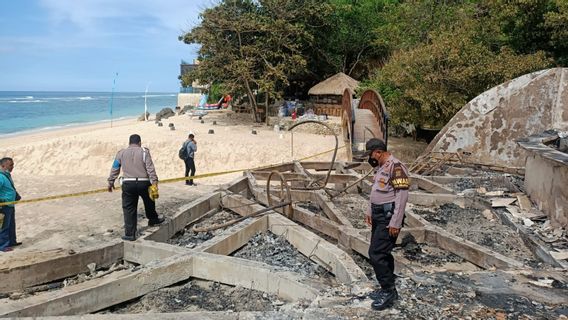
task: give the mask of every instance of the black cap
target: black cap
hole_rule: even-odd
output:
[[[372,138],[366,142],[366,150],[364,154],[364,156],[368,156],[375,150],[385,151],[387,150],[386,145],[383,140],[375,138]]]

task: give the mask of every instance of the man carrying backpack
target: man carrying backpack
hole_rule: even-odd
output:
[[[180,150],[180,158],[184,159],[185,167],[185,177],[188,177],[191,170],[191,176],[194,176],[196,171],[194,159],[195,153],[197,150],[196,141],[194,138],[194,134],[190,133],[187,140],[183,144]],[[185,183],[187,185],[193,186],[197,185],[193,182],[193,179],[186,180]]]

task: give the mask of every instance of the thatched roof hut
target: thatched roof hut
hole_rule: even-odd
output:
[[[350,89],[354,93],[360,82],[341,72],[321,82],[314,86],[309,90],[308,94],[316,96],[319,95],[327,95],[342,96],[346,88]]]
[[[354,93],[360,82],[341,72],[340,72],[316,85],[309,90],[310,100],[314,105],[316,114],[324,114],[336,116],[340,116],[341,112],[342,98],[345,91],[347,89]]]

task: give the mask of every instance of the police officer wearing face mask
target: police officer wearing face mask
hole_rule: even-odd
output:
[[[369,156],[368,162],[375,168],[374,182],[370,196],[370,203],[364,221],[373,228],[369,250],[369,257],[381,289],[371,292],[370,296],[374,301],[371,307],[376,310],[383,310],[392,306],[398,295],[395,287],[394,264],[394,259],[391,252],[394,247],[404,219],[404,213],[408,197],[408,191],[410,183],[408,175],[408,170],[402,162],[386,151],[386,144],[382,140],[374,138],[367,141],[365,156]]]

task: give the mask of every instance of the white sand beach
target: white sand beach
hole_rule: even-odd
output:
[[[190,131],[194,133],[199,146],[196,155],[197,174],[253,167],[290,161],[331,149],[335,144],[333,136],[315,135],[294,130],[293,156],[291,152],[291,134],[287,132],[277,133],[270,127],[240,120],[243,115],[225,111],[205,116],[203,125],[198,118],[182,115],[163,120],[164,127],[157,126],[154,121],[140,122],[134,119],[115,122],[111,129],[110,122],[9,137],[0,140],[0,155],[14,158],[15,166],[12,174],[18,191],[27,199],[105,188],[112,161],[117,151],[127,146],[129,134],[141,134],[143,146],[149,147],[160,180],[184,176],[183,162],[177,157],[178,149]],[[17,205],[16,214],[18,241],[25,243],[12,252],[0,254],[0,260],[38,256],[38,252],[53,250],[80,250],[86,247],[119,240],[123,232],[123,226],[120,191],[111,194],[101,193],[80,197]],[[243,174],[235,174],[197,180],[198,187],[188,187],[181,182],[160,185],[160,197],[157,202],[158,212],[167,215],[172,214],[181,204],[217,189],[221,185]],[[313,160],[330,161],[332,153],[317,157]],[[141,219],[138,226],[146,226],[147,220]],[[337,157],[344,160],[344,148]],[[174,123],[176,130],[170,130],[169,123]],[[215,134],[207,134],[210,129],[214,130]],[[257,131],[256,135],[251,133],[252,128]]]

